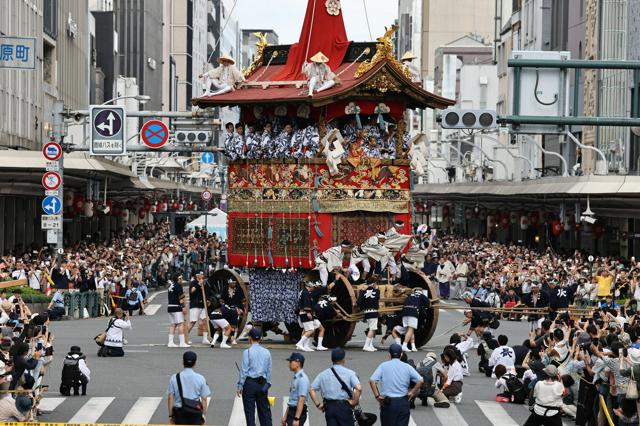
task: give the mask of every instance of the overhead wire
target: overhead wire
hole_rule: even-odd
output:
[[[211,58],[215,52],[219,44],[223,34],[229,22],[230,21],[238,1],[239,0],[235,0],[228,17],[223,26],[220,32],[220,34],[212,50],[212,51],[207,60],[207,64],[210,63]]]
[[[372,42],[373,40],[373,38],[369,20],[368,13],[366,5],[366,0],[363,0],[363,4],[365,15],[367,25],[369,33],[370,39]]]

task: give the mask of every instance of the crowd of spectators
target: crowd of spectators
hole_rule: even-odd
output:
[[[640,373],[640,322],[639,317],[640,289],[638,277],[640,266],[635,260],[603,256],[593,257],[577,251],[569,255],[561,255],[550,249],[541,252],[521,246],[496,244],[484,241],[446,237],[432,242],[432,248],[425,260],[423,271],[438,283],[440,296],[462,299],[473,308],[501,307],[513,309],[505,313],[470,309],[465,312],[464,323],[470,327],[462,336],[455,334],[451,337],[451,344],[467,375],[468,345],[461,346],[466,341],[474,339],[480,359],[478,369],[488,377],[496,378],[497,400],[506,403],[529,403],[532,413],[526,425],[562,424],[562,416],[572,417],[577,425],[604,424],[607,410],[617,425],[638,425],[638,391],[636,379]],[[520,321],[529,334],[522,341],[510,342],[505,335],[496,335],[501,321]],[[543,308],[543,313],[530,311],[520,314],[518,309]]]

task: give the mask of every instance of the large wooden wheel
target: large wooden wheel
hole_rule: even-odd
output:
[[[235,270],[229,269],[220,269],[209,275],[208,282],[211,288],[214,298],[214,302],[218,303],[224,287],[228,282],[230,280],[234,280],[237,284],[237,288],[241,290],[243,295],[243,303],[244,309],[242,314],[238,319],[237,333],[241,333],[246,324],[249,310],[249,290],[247,284]]]
[[[418,327],[415,332],[415,342],[417,347],[422,347],[431,339],[437,327],[439,312],[437,308],[431,307],[428,310],[421,312],[418,321]],[[427,290],[429,299],[432,302],[438,299],[438,293],[435,286],[422,271],[415,272],[413,271],[409,271],[410,279],[409,286],[413,288],[421,288]]]
[[[323,344],[328,348],[332,348],[345,346],[352,336],[357,322],[351,321],[338,320],[327,324],[325,327],[325,332]],[[336,274],[335,279],[336,285],[331,289],[331,294],[337,298],[337,304],[348,314],[352,314],[355,308],[356,298],[353,288],[349,281],[342,274]]]

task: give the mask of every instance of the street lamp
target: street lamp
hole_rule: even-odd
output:
[[[130,95],[117,97],[106,101],[100,105],[106,105],[115,101],[125,99],[136,99],[139,103],[143,105],[147,103],[151,98],[150,96],[146,95],[142,95],[138,94],[140,95]]]

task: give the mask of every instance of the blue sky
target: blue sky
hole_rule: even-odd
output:
[[[278,33],[281,44],[289,44],[298,41],[300,31],[306,9],[307,0],[238,0],[234,14],[239,19],[241,29],[273,29]],[[384,27],[392,24],[397,19],[398,5],[396,0],[341,0],[348,38],[353,41],[371,41],[365,18],[363,1],[366,3],[371,30],[374,39],[384,33]],[[316,0],[319,7],[325,7],[325,0]]]

